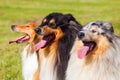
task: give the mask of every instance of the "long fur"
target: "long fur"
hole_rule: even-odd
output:
[[[58,59],[56,59],[57,61],[56,60],[57,70],[57,75],[59,76],[57,76],[59,80],[64,80],[65,74],[65,73],[67,66],[70,55],[70,50],[71,50],[75,40],[76,34],[74,30],[75,29],[66,29],[65,34],[58,42],[57,52],[58,50],[57,55],[58,53],[60,58],[60,62],[59,64]]]
[[[37,37],[35,32],[34,29],[35,28],[39,25],[35,22],[29,22],[31,23],[20,25],[12,25],[12,30],[16,32],[24,33],[29,35],[30,39],[25,42],[29,43],[25,46],[21,55],[22,59],[22,71],[23,79],[26,80],[39,80],[39,68],[38,70],[39,66],[39,61],[38,63],[39,59],[38,60],[39,56],[37,52],[35,51],[34,51],[33,47],[34,49],[34,44],[41,39]]]
[[[29,52],[31,53],[28,53],[28,48],[31,47],[32,48],[29,43],[24,49],[22,53],[22,74],[24,78],[24,80],[37,80],[35,79],[34,79],[34,75],[38,69],[38,60],[37,53],[34,51],[33,53]]]
[[[52,13],[50,14],[43,19],[43,23],[38,27],[43,28],[45,27],[43,26],[48,26],[48,28],[49,28],[51,29],[47,31],[49,31],[52,30],[50,31],[54,30],[58,29],[59,33],[60,34],[56,37],[59,38],[54,40],[56,41],[54,41],[48,46],[44,48],[39,51],[41,57],[40,57],[41,62],[40,66],[41,64],[40,74],[41,72],[41,80],[65,80],[65,74],[68,63],[69,58],[70,56],[70,52],[74,43],[75,39],[77,35],[78,30],[82,29],[81,28],[81,26],[75,19],[71,14]],[[49,25],[49,21],[50,23],[52,18],[55,22],[56,26],[53,28],[50,26]],[[74,24],[70,23],[70,21],[73,21]],[[47,53],[47,57],[46,55]]]
[[[79,59],[77,55],[78,46],[80,48],[82,48],[81,45],[83,45],[80,40],[77,39],[71,52],[71,56],[69,62],[66,74],[66,80],[119,80],[120,78],[120,37],[116,36],[113,32],[114,32],[110,24],[108,25],[107,26],[108,22],[106,25],[106,22],[97,21],[95,22],[91,22],[96,24],[93,24],[99,26],[99,30],[101,28],[104,32],[104,34],[99,34],[102,36],[99,39],[99,43],[97,45],[98,48],[97,48],[92,52],[87,55],[83,59]],[[92,24],[89,23],[87,26],[89,25],[91,26]],[[88,28],[90,27],[86,27],[86,29]],[[100,24],[100,25],[98,24],[99,22]],[[101,27],[102,25],[102,29]],[[108,26],[110,27],[107,27]]]

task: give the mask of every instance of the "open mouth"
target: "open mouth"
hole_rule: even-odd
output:
[[[34,46],[35,51],[40,50],[38,49],[43,48],[47,46],[48,45],[50,45],[55,38],[55,34],[48,34],[50,35],[43,36],[42,40]]]
[[[82,59],[83,58],[91,52],[93,51],[96,46],[96,43],[91,41],[92,42],[87,42],[83,41],[84,45],[83,45],[82,49],[78,50],[78,58]]]
[[[30,36],[27,34],[25,34],[25,35],[17,38],[13,40],[9,41],[9,44],[16,42],[17,43],[22,43],[30,39]]]

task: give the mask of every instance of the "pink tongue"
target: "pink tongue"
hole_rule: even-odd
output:
[[[89,48],[88,46],[84,46],[82,49],[78,50],[78,58],[81,59],[85,56],[86,56],[87,52],[88,52]]]
[[[9,41],[9,44],[16,42],[24,38],[25,36],[26,35],[22,36],[13,40]]]
[[[20,43],[21,43],[29,39],[30,37],[26,35],[25,34],[24,38],[22,38],[19,40],[17,41]]]
[[[45,46],[45,45],[47,41],[46,40],[42,40],[34,46],[34,50],[37,51],[42,47]]]

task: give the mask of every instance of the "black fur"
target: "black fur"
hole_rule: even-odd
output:
[[[57,80],[65,80],[65,74],[68,63],[69,58],[70,56],[70,52],[74,43],[76,37],[78,32],[82,27],[75,19],[71,14],[54,13],[53,13],[50,14],[44,18],[48,21],[44,22],[46,23],[42,22],[42,24],[38,27],[43,27],[44,25],[48,25],[50,27],[56,29],[54,28],[60,27],[64,34],[64,36],[59,39],[58,44],[57,51],[55,52],[59,55],[56,56],[55,68],[57,71]],[[49,25],[49,21],[52,19],[56,20],[55,21],[55,25],[57,25],[53,27]],[[72,22],[73,20],[74,24],[70,23],[71,20]],[[59,60],[58,58],[59,56]]]

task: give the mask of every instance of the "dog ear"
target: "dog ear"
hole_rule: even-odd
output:
[[[72,14],[65,14],[66,19],[67,17],[68,22],[72,27],[73,29],[80,30],[82,29],[82,25],[76,20]],[[74,26],[74,27],[73,28],[73,26]]]
[[[65,14],[59,17],[59,21],[60,21],[58,25],[64,24],[67,25],[71,22],[69,21],[73,21],[76,22],[74,16],[73,18],[72,14]]]
[[[106,32],[106,31],[112,33],[114,33],[114,30],[112,24],[108,22],[102,21],[96,21],[91,24],[92,25],[96,25],[101,28]]]
[[[81,27],[83,26],[76,20],[72,14],[65,14],[65,16],[68,20],[70,24],[72,22],[77,24]]]
[[[65,17],[70,21],[76,21],[74,17],[73,18],[72,14],[65,14]]]
[[[112,42],[112,38],[113,40],[112,36],[113,38],[112,34],[113,35],[112,33],[114,33],[114,30],[112,24],[108,22],[103,22],[103,28],[106,32],[106,34],[105,34],[109,41]]]
[[[103,25],[108,32],[114,33],[113,25],[111,23],[105,22],[104,21]]]

